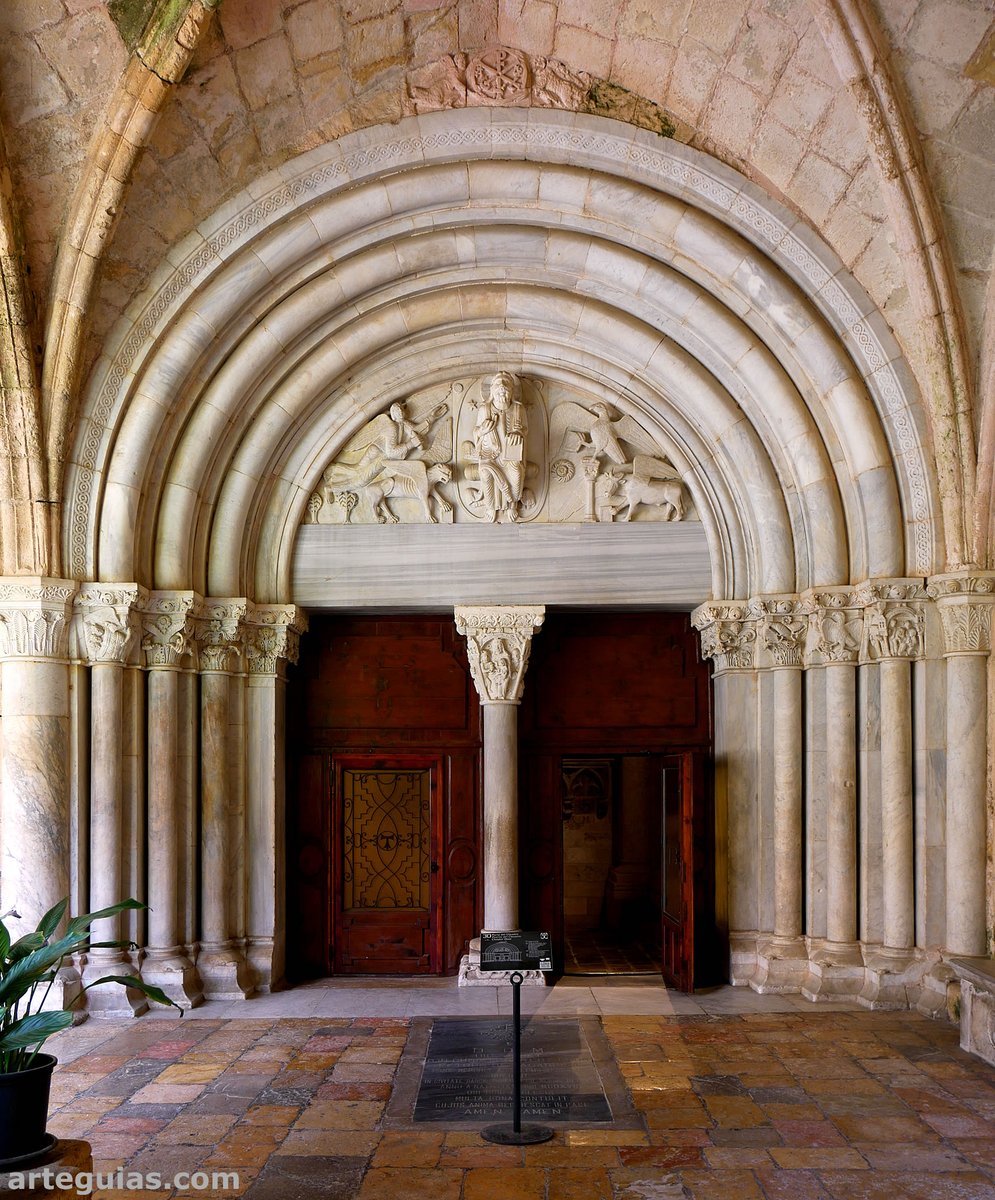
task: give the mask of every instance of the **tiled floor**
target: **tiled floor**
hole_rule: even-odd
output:
[[[292,1200],[312,1196],[343,1200],[618,1200],[995,1200],[995,1070],[958,1050],[956,1028],[910,1014],[817,1008],[795,998],[761,997],[737,988],[684,998],[636,981],[616,980],[593,986],[524,989],[525,1009],[546,1015],[588,1013],[599,1016],[637,1110],[636,1128],[558,1129],[553,1142],[526,1148],[492,1146],[472,1131],[419,1126],[386,1110],[413,1016],[507,1012],[507,989],[456,989],[452,982],[316,985],[237,1006],[209,1005],[179,1020],[164,1015],[125,1023],[91,1020],[54,1040],[60,1062],[53,1084],[52,1133],[90,1140],[98,1171],[238,1172],[241,1192],[253,1200]],[[147,1200],[148,1192],[105,1190],[97,1195]]]
[[[611,975],[619,973],[642,975],[658,975],[660,971],[660,959],[659,952],[639,939],[626,939],[620,934],[598,929],[569,931],[565,932],[565,954],[564,969],[567,975]]]

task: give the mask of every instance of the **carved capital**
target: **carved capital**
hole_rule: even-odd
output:
[[[544,606],[455,606],[455,618],[458,631],[466,637],[468,658],[472,676],[482,703],[518,703],[521,698],[533,634],[543,623],[545,612]]]
[[[75,599],[73,627],[71,632],[70,651],[73,657],[91,664],[126,664],[137,639],[139,617],[138,610],[147,606],[149,593],[138,584],[83,583]]]
[[[68,633],[72,600],[78,584],[72,581],[35,577],[8,577],[0,579],[0,659],[20,658],[67,659]]]
[[[248,605],[244,620],[248,672],[253,675],[277,675],[281,661],[296,663],[298,659],[300,634],[307,629],[307,618],[303,610],[294,605]]]
[[[732,670],[754,669],[756,662],[757,622],[745,602],[710,602],[700,606],[691,613],[692,625],[700,631],[703,656],[714,659],[716,673]]]
[[[847,586],[816,589],[805,593],[802,598],[802,607],[808,614],[808,629],[804,656],[806,665],[855,664],[858,660],[863,637],[862,601],[857,589]]]
[[[863,639],[860,659],[872,662],[887,659],[920,659],[924,652],[924,614],[923,607],[927,594],[921,579],[886,579],[865,582],[857,590],[864,607]]]
[[[241,653],[242,645],[242,622],[245,617],[248,605],[246,598],[207,598],[198,612],[195,628],[201,671],[214,672],[228,672]]]
[[[146,657],[146,665],[150,668],[177,668],[183,658],[191,654],[194,629],[193,616],[200,603],[200,597],[192,591],[164,591],[152,591],[142,609],[142,648]]]
[[[970,575],[944,575],[931,577],[927,585],[927,593],[936,601],[943,631],[945,656],[989,653],[991,648],[992,606],[995,602],[995,572],[976,572]]]
[[[758,622],[758,648],[766,654],[773,668],[801,666],[808,625],[808,616],[798,595],[775,595],[753,598],[749,604],[749,612]]]

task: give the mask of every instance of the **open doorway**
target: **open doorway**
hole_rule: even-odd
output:
[[[660,830],[661,809],[658,765],[650,755],[621,755],[608,757],[564,757],[561,764],[563,842],[564,973],[568,975],[659,975],[661,971],[660,946]]]

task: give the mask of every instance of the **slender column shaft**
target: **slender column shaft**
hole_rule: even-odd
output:
[[[247,788],[247,818],[248,840],[252,850],[249,868],[247,924],[249,962],[254,969],[260,990],[269,991],[281,984],[285,969],[284,829],[285,825],[285,796],[283,780],[284,744],[284,684],[276,675],[257,674],[249,677],[247,713],[247,738],[249,749]]]
[[[201,675],[201,821],[202,829],[201,908],[202,941],[206,945],[218,946],[226,942],[230,934],[227,877],[229,859],[227,739],[228,729],[228,675],[217,672],[206,672]]]
[[[794,666],[774,670],[774,709],[776,716],[774,758],[774,871],[775,903],[774,932],[777,937],[796,938],[802,933],[802,782],[803,774],[802,671]]]
[[[879,664],[880,696],[882,836],[883,930],[884,945],[889,948],[908,949],[914,945],[915,918],[911,676],[911,663],[900,659],[882,659]]]
[[[953,954],[978,956],[986,954],[985,901],[986,823],[985,790],[986,786],[987,660],[978,653],[947,656],[946,948]]]
[[[178,678],[176,671],[152,669],[148,674],[148,819],[149,841],[148,882],[150,912],[148,922],[149,950],[154,957],[166,958],[179,955],[178,936],[178,891],[177,864],[179,834],[176,820]]]
[[[518,870],[518,799],[517,704],[484,704],[483,724],[484,728],[484,928],[491,930],[513,930],[518,928],[519,875]]]
[[[90,906],[94,910],[110,906],[122,899],[122,779],[123,667],[116,663],[95,663],[91,669],[91,782],[90,807],[90,858],[93,865],[90,882]],[[118,940],[121,936],[121,918],[115,917],[96,923],[94,929],[95,940]],[[122,951],[113,949],[97,949],[91,952],[93,957],[106,963],[123,961]]]
[[[848,663],[832,663],[825,665],[827,742],[827,937],[831,942],[847,943],[856,941],[857,928],[856,763],[855,688],[855,667]]]

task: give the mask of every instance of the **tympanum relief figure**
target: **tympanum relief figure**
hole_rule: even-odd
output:
[[[693,514],[682,479],[657,440],[638,420],[603,399],[581,404],[568,386],[499,370],[493,374],[438,385],[391,405],[354,434],[323,474],[318,489],[309,497],[304,522],[323,524],[470,523],[682,521]]]
[[[569,401],[556,405],[550,416],[551,471],[551,520],[630,521],[642,510],[646,519],[682,521],[685,516],[684,486],[678,472],[663,456],[657,441],[629,415],[615,414],[607,403],[599,400],[588,407]]]
[[[338,459],[325,470],[319,490],[310,500],[308,510],[312,523],[398,523],[402,518],[389,502],[411,499],[420,517],[410,517],[432,523],[452,518],[452,505],[437,489],[451,480],[452,425],[447,404],[437,404],[410,412],[405,402],[394,402],[387,413],[379,415],[351,439]]]

